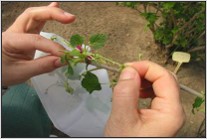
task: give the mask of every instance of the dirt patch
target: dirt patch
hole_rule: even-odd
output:
[[[160,48],[154,43],[153,36],[150,30],[146,28],[146,21],[136,11],[126,7],[117,6],[114,2],[61,2],[60,7],[69,12],[77,16],[76,20],[74,23],[67,25],[63,25],[54,21],[48,22],[47,23],[42,31],[48,32],[52,32],[64,37],[65,38],[69,38],[73,34],[81,34],[88,35],[98,33],[103,33],[108,34],[109,39],[108,40],[107,47],[98,51],[98,53],[122,63],[126,62],[135,61],[139,60],[139,55],[142,55],[142,60],[150,60],[162,65],[172,71],[175,67],[175,63],[171,62],[165,65],[164,63],[166,59],[165,52],[160,50]],[[204,118],[204,114],[198,112],[195,116],[191,113],[192,105],[195,97],[185,92],[181,91],[181,97],[184,109],[186,113],[187,118],[186,122],[183,127],[180,131],[177,136],[180,137],[196,137],[198,129],[201,123]],[[194,62],[190,64],[186,64],[182,66],[181,71],[179,71],[178,76],[179,82],[189,87],[198,91],[205,91],[205,69]],[[19,14],[23,12],[27,7],[31,7],[43,5],[47,5],[49,2],[2,2],[2,29],[3,31],[11,25]],[[147,103],[144,100],[143,103]]]

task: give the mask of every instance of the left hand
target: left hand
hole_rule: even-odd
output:
[[[38,7],[34,7],[26,9],[6,31],[2,33],[2,82],[4,86],[12,85],[23,82],[27,80],[33,76],[54,70],[62,65],[59,57],[62,53],[60,51],[65,49],[63,47],[56,43],[42,37],[39,34],[47,20],[55,20],[64,24],[73,22],[75,20],[75,16],[71,14],[64,12],[62,9],[58,8],[58,3],[54,2],[47,6]],[[37,59],[33,59],[36,50],[40,50],[44,52],[49,53],[50,55]]]

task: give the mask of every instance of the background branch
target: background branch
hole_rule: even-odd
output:
[[[188,52],[192,53],[190,52],[202,51],[200,50],[205,50],[206,47],[204,46],[198,46],[188,51]]]
[[[194,15],[192,18],[181,27],[180,28],[175,34],[172,41],[169,45],[166,46],[166,48],[168,48],[172,47],[178,36],[180,32],[182,32],[190,23],[191,25],[191,21],[192,22],[203,12],[205,11],[203,10],[201,10],[201,11],[195,14]]]

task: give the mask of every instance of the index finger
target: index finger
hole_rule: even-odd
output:
[[[141,77],[151,82],[156,97],[163,98],[169,102],[171,101],[175,102],[175,101],[179,100],[179,88],[177,83],[175,79],[172,74],[168,72],[169,71],[159,65],[149,61],[139,61],[141,62],[136,62],[130,63],[130,67],[131,66],[137,70]]]
[[[32,32],[39,33],[39,32],[42,28],[47,20],[55,20],[64,24],[70,23],[74,21],[75,20],[75,16],[69,13],[68,13],[52,4],[53,5],[48,6],[38,7],[32,7],[27,9],[18,17],[14,23],[7,31],[14,32],[28,32],[32,30]]]
[[[9,33],[5,32],[3,35],[6,33],[7,33],[7,37],[4,37],[5,41],[5,42],[10,43],[7,45],[11,48],[8,50],[13,51],[14,51],[14,53],[18,52],[18,51],[27,53],[32,51],[39,50],[44,52],[49,53],[55,56],[60,56],[64,53],[60,52],[65,50],[64,47],[63,47],[57,43],[54,42],[41,36],[37,34],[33,34],[15,33]],[[6,39],[12,39],[10,40],[6,41],[8,40]]]
[[[22,15],[22,16],[26,15],[25,18],[29,18],[31,21],[31,18],[34,22],[36,21],[40,21],[55,20],[62,23],[69,23],[73,21],[74,21],[75,17],[75,16],[69,13],[68,13],[61,9],[57,7],[45,6],[41,7],[33,7],[29,8],[26,10],[25,11]]]

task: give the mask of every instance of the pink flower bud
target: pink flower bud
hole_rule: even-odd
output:
[[[87,56],[87,59],[91,61],[93,58],[92,56]]]
[[[88,64],[91,64],[91,62],[93,58],[92,56],[88,56],[85,58],[85,62]]]
[[[81,54],[83,52],[82,47],[79,45],[75,47],[80,51]]]

